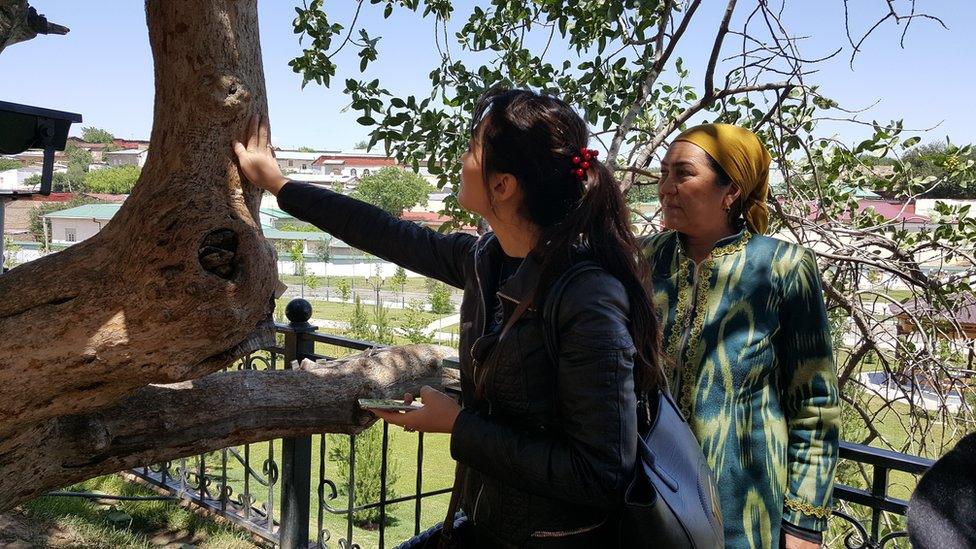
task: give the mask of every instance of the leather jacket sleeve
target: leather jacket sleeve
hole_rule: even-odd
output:
[[[629,300],[623,285],[605,271],[580,274],[565,290],[558,314],[559,352],[555,383],[560,428],[548,430],[518,430],[468,408],[461,412],[452,432],[451,451],[455,459],[485,474],[535,494],[577,503],[588,502],[598,507],[609,508],[619,503],[635,462],[638,433],[633,369],[635,350],[628,328]]]
[[[289,181],[279,191],[278,202],[281,209],[298,218],[311,223],[356,248],[402,266],[407,269],[460,288],[464,288],[464,267],[477,240],[475,236],[464,233],[441,234],[411,222],[401,220],[370,204],[311,184]]]

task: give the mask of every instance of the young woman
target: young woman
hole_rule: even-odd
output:
[[[460,315],[460,352],[463,409],[452,398],[427,387],[421,391],[424,408],[404,414],[378,412],[379,417],[413,431],[451,433],[451,454],[465,469],[460,498],[474,537],[463,546],[490,547],[597,547],[613,543],[615,516],[635,463],[637,439],[637,392],[656,388],[663,376],[657,364],[657,326],[648,294],[649,280],[629,225],[629,211],[608,169],[587,146],[588,131],[585,122],[563,101],[524,90],[492,90],[481,99],[474,112],[469,150],[464,154],[458,203],[487,220],[494,231],[479,238],[464,233],[440,234],[394,217],[373,206],[315,186],[289,181],[281,174],[270,149],[267,123],[252,121],[246,144],[234,143],[242,171],[251,182],[275,194],[282,209],[325,230],[353,246],[417,272],[465,290]],[[545,352],[539,313],[549,287],[572,263],[589,259],[603,268],[578,275],[565,289],[558,312],[558,356],[553,365]]]

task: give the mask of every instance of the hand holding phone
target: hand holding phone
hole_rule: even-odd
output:
[[[416,401],[408,403],[403,400],[391,399],[359,399],[358,402],[361,408],[372,410],[393,411],[399,411],[406,412],[413,411],[423,408],[422,404]]]

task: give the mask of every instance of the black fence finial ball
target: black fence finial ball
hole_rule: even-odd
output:
[[[311,318],[312,312],[312,307],[309,301],[301,298],[297,298],[291,300],[287,305],[285,309],[285,314],[289,321],[296,324],[305,323]]]

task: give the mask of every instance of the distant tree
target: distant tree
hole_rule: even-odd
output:
[[[382,434],[384,430],[380,422],[356,436],[356,455],[353,486],[353,502],[355,506],[365,505],[379,500],[383,487],[381,476],[383,453]],[[335,463],[348,464],[351,460],[348,437],[336,435],[328,435],[329,459]],[[378,506],[353,512],[353,524],[373,531],[379,526],[381,514]],[[395,486],[399,477],[399,462],[392,456],[388,459],[386,474],[386,497],[393,500],[396,496]],[[339,467],[337,471],[338,492],[347,497],[350,477],[349,467]],[[386,513],[387,526],[394,518],[391,512],[398,507],[393,505]]]
[[[12,268],[15,264],[15,254],[22,248],[14,243],[8,236],[2,236],[4,242],[3,251],[4,249],[3,263],[2,267]]]
[[[433,190],[432,186],[422,177],[417,174],[398,167],[389,166],[383,168],[379,171],[363,177],[351,195],[355,197],[375,205],[396,216],[400,216],[403,211],[418,205],[427,205],[428,193]]]
[[[857,159],[865,166],[893,166],[897,164],[897,160],[883,156],[877,156],[866,154],[858,155]]]
[[[60,193],[65,192],[77,192],[83,190],[83,184],[79,186],[73,183],[70,178],[68,173],[56,172],[52,174],[52,192],[56,192]],[[39,173],[26,178],[23,185],[30,186],[40,186],[42,177]]]
[[[105,168],[88,172],[84,180],[84,187],[90,192],[112,194],[129,194],[137,181],[141,172],[139,166],[119,166],[117,167]]]
[[[292,262],[294,271],[293,274],[300,276],[304,276],[305,272],[304,249],[304,242],[299,240],[292,240],[288,250],[289,256]]]
[[[356,142],[353,147],[355,149],[367,149],[369,145],[368,141],[364,140],[359,140],[361,141]]]
[[[391,345],[395,343],[395,335],[394,330],[389,318],[388,309],[379,303],[374,310],[374,319],[369,340],[382,344]]]
[[[426,344],[433,343],[434,338],[432,333],[427,331],[428,322],[424,314],[425,311],[422,300],[411,300],[407,308],[403,319],[400,324],[400,329],[401,333],[406,340],[413,344]]]
[[[65,150],[68,167],[66,177],[64,181],[67,187],[67,192],[78,192],[86,190],[86,175],[93,160],[92,154],[87,150],[70,143]]]
[[[358,295],[353,298],[354,304],[354,308],[351,316],[349,320],[349,327],[347,333],[354,338],[364,340],[369,340],[372,335],[369,323],[368,315]]]
[[[283,223],[276,226],[279,230],[283,231],[302,232],[323,232],[313,225],[305,223]]]
[[[976,184],[968,170],[976,161],[976,154],[970,145],[959,147],[947,141],[919,145],[906,152],[902,159],[912,178],[929,178],[933,187],[922,194],[925,198],[970,199],[976,198]]]
[[[315,255],[317,259],[324,263],[328,263],[332,256],[331,243],[328,241],[320,241],[315,244],[313,248]]]
[[[22,167],[22,163],[18,160],[5,158],[0,158],[0,171],[6,171],[12,169],[17,169]]]
[[[306,268],[302,278],[303,285],[311,290],[313,290],[317,288],[319,284],[319,278],[313,273]]]
[[[95,143],[112,144],[115,138],[113,134],[103,129],[95,127],[82,127],[82,139],[89,143]]]
[[[433,285],[433,288],[428,297],[432,312],[439,314],[450,314],[454,312],[454,306],[450,299],[451,295],[450,289],[445,283],[438,282]]]
[[[298,147],[297,151],[304,152],[315,152],[315,149],[311,147],[305,146],[300,146],[302,147]]]
[[[336,288],[340,295],[341,301],[348,301],[351,292],[350,285],[347,279],[343,278],[339,278],[336,283]]]
[[[407,276],[406,271],[403,267],[397,266],[393,275],[390,280],[391,284],[401,293],[403,293],[404,287],[407,280]]]

